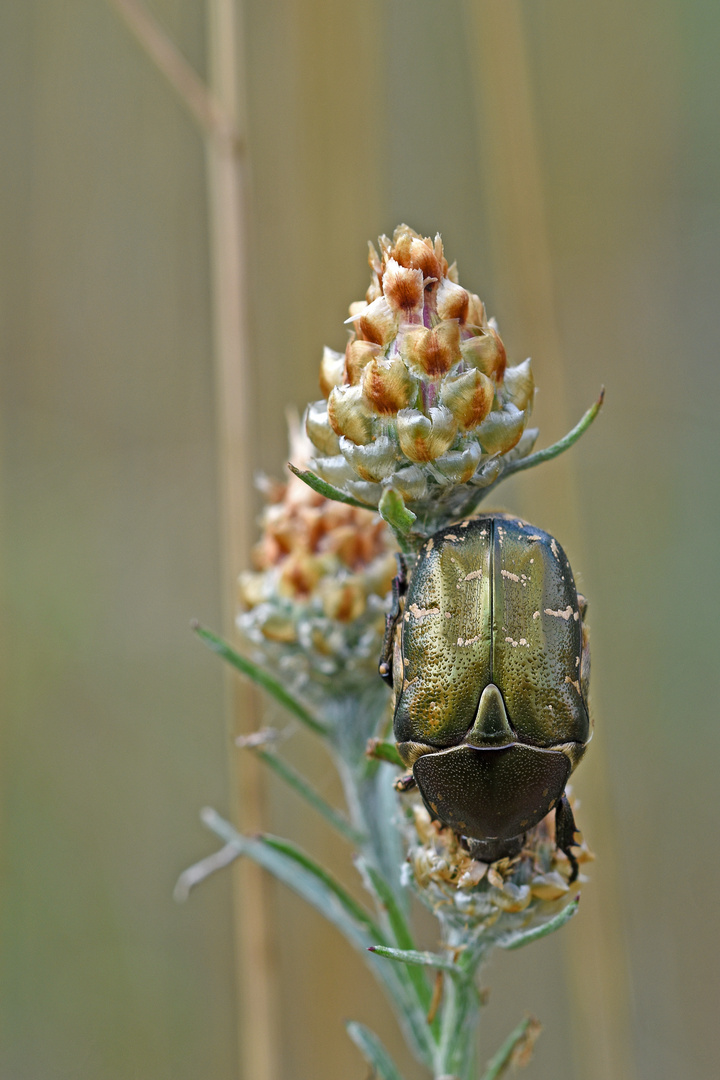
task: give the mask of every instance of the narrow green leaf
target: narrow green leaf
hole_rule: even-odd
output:
[[[577,912],[579,904],[579,895],[549,921],[541,926],[526,930],[510,933],[498,939],[497,944],[504,949],[513,950],[533,942],[557,930],[567,923]]]
[[[247,855],[264,866],[327,915],[325,908],[316,902],[319,896],[325,903],[330,896],[339,903],[344,913],[372,939],[384,941],[384,935],[365,908],[353,898],[334,877],[291,841],[265,834],[249,837],[237,832],[232,825],[210,808],[205,808],[201,813],[202,821],[226,842],[238,845],[242,853]],[[308,876],[314,883],[311,897],[308,893],[307,882]]]
[[[371,758],[387,761],[402,768],[406,768],[405,764],[402,760],[394,743],[372,737],[368,742],[366,752],[367,756]]]
[[[528,1035],[531,1028],[535,1028],[531,1041],[534,1042],[540,1029],[538,1022],[533,1018],[529,1016],[522,1020],[510,1034],[493,1057],[488,1063],[481,1080],[499,1080],[511,1063],[513,1054],[516,1049]]]
[[[377,870],[362,859],[358,859],[357,864],[365,881],[387,914],[387,918],[398,949],[390,951],[394,954],[402,952],[403,956],[418,956],[422,954],[416,952],[414,939],[404,913],[397,900],[390,885]],[[408,965],[408,975],[413,985],[423,1011],[427,1014],[430,1007],[432,992],[422,971],[418,970],[413,961],[405,960]],[[369,951],[377,951],[378,947],[371,947]],[[387,955],[384,951],[379,955]],[[399,958],[393,954],[393,959]]]
[[[322,735],[327,733],[327,727],[310,714],[303,704],[287,691],[280,681],[263,668],[241,655],[227,642],[219,636],[194,621],[191,628],[209,648],[266,691],[306,726],[315,732]]]
[[[302,470],[288,462],[288,467],[295,475],[316,492],[329,499],[362,509],[376,511],[376,506],[362,502],[344,492],[340,489],[322,479],[310,470]]]
[[[327,887],[337,898],[345,909],[359,924],[364,926],[368,933],[379,940],[384,938],[382,931],[362,905],[326,870],[300,848],[288,840],[266,834],[257,837],[261,842],[300,866],[313,875]]]
[[[292,766],[273,751],[249,746],[252,751],[307,802],[328,821],[331,826],[353,845],[360,846],[364,839],[363,835],[353,827],[344,815],[326,802],[304,777]]]
[[[385,943],[385,936],[369,915],[327,871],[317,865],[312,859],[290,842],[269,836],[253,837],[244,836],[211,808],[205,808],[201,813],[202,822],[228,844],[234,844],[240,853],[250,858],[293,890],[343,933],[350,943],[364,953],[375,942]],[[417,1005],[412,987],[405,972],[401,978],[382,977],[408,1037],[424,1061],[429,1062],[432,1058],[432,1038],[422,1011]]]
[[[414,950],[405,950],[382,946],[370,946],[368,950],[380,956],[411,966],[429,967],[446,971],[457,977],[461,977],[465,974],[460,967],[452,961],[438,954]]]
[[[552,459],[571,447],[584,433],[590,426],[597,416],[603,404],[605,391],[603,386],[598,399],[584,415],[575,427],[561,439],[551,446],[508,464],[502,473],[500,479]]]
[[[402,1080],[402,1076],[379,1039],[369,1028],[357,1022],[351,1021],[346,1024],[346,1029],[350,1037],[361,1052],[379,1080]]]

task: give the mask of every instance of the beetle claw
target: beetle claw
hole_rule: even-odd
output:
[[[408,773],[396,779],[394,783],[394,789],[399,792],[405,792],[412,789],[416,786],[416,781],[412,773]]]
[[[571,874],[569,881],[570,885],[577,879],[579,872],[579,866],[576,858],[570,848],[579,846],[575,838],[577,830],[572,810],[565,792],[556,805],[555,818],[555,830],[557,847],[567,856],[571,866]]]

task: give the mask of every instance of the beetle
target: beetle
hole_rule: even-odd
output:
[[[394,734],[401,759],[413,771],[397,784],[402,790],[416,785],[431,816],[460,835],[472,856],[488,863],[521,852],[525,833],[555,808],[556,843],[571,862],[571,882],[577,877],[575,822],[565,791],[567,780],[583,756],[591,735],[588,699],[590,662],[585,599],[578,595],[569,561],[556,538],[522,520],[503,513],[489,513],[446,527],[429,538],[419,552],[409,581],[403,559],[393,586],[393,606],[388,616],[379,673],[393,688]]]

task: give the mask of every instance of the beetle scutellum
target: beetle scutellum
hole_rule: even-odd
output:
[[[394,608],[388,617],[380,673],[394,689],[394,732],[400,756],[412,771],[404,786],[416,784],[431,815],[464,837],[472,856],[487,862],[519,853],[525,833],[555,807],[557,845],[569,857],[574,881],[578,866],[573,854],[575,823],[565,792],[566,782],[582,756],[592,733],[587,706],[590,661],[587,632],[583,625],[586,603],[577,593],[568,559],[554,537],[515,517],[499,513],[480,516],[439,530],[420,550],[408,584],[403,568],[394,582]]]

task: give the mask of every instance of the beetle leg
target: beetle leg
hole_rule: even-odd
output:
[[[407,590],[407,570],[405,560],[401,554],[397,554],[398,572],[392,583],[392,601],[391,608],[386,617],[385,632],[378,670],[381,677],[392,687],[393,683],[392,661],[394,645],[395,630],[402,613],[402,606],[401,601]]]
[[[573,854],[571,848],[579,846],[575,838],[577,829],[572,810],[565,792],[556,805],[555,819],[556,846],[563,851],[570,861],[572,872],[568,883],[574,882],[578,878],[579,868],[577,860]]]
[[[394,783],[394,789],[399,792],[405,792],[415,787],[416,783],[415,779],[412,773],[408,773],[397,778]]]

